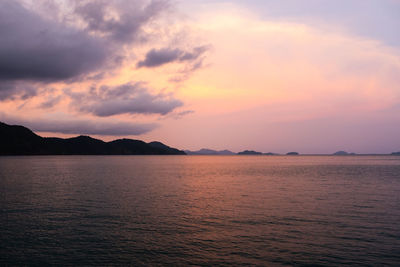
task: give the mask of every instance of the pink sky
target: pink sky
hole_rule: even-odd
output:
[[[340,150],[359,153],[388,153],[400,150],[400,47],[376,35],[367,36],[332,18],[326,21],[313,19],[307,20],[261,15],[256,6],[262,8],[262,3],[243,4],[217,1],[204,2],[134,1],[115,0],[111,1],[65,1],[57,2],[5,1],[0,4],[0,31],[3,37],[0,43],[0,73],[0,120],[12,124],[22,124],[45,136],[70,136],[86,134],[106,140],[127,137],[149,141],[158,140],[176,148],[196,150],[202,148],[240,150],[250,149],[265,152],[331,153]]]

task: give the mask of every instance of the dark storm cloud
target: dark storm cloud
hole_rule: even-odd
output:
[[[117,121],[100,121],[86,120],[64,119],[60,119],[54,120],[46,118],[28,119],[13,117],[0,113],[0,120],[9,124],[23,125],[37,132],[47,132],[69,134],[105,135],[112,136],[140,135],[148,132],[156,128],[159,125],[155,124],[136,123]]]
[[[104,42],[98,38],[92,37],[82,31],[72,27],[61,24],[55,21],[50,21],[43,18],[31,11],[25,8],[16,1],[2,0],[0,6],[0,80],[34,80],[45,81],[62,80],[74,77],[91,71],[100,66],[105,61],[107,54],[107,49]]]
[[[180,49],[163,48],[161,49],[152,49],[146,54],[145,59],[137,63],[137,67],[157,67],[168,63],[177,62],[194,61],[198,59],[208,50],[208,46],[202,46],[194,48],[191,52],[186,52]]]
[[[169,8],[169,0],[156,0],[148,1],[138,0],[134,1],[118,0],[108,0],[86,1],[79,0],[74,2],[76,3],[75,12],[87,25],[86,29],[93,33],[100,34],[114,41],[124,43],[137,39],[140,34],[141,27],[156,17],[163,11]]]
[[[92,87],[89,93],[74,93],[70,91],[66,91],[66,94],[69,95],[72,100],[72,105],[80,111],[93,114],[100,117],[104,117],[122,114],[155,114],[164,115],[173,111],[174,109],[183,105],[183,103],[179,100],[170,95],[162,94],[152,94],[148,89],[144,87],[142,83],[138,83],[134,84],[126,84],[114,87],[102,86],[100,88]]]

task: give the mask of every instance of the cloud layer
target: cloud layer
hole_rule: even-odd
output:
[[[139,70],[127,68],[139,64],[138,59],[145,57],[145,51],[155,51],[156,56],[145,59],[146,63],[151,62],[160,65],[175,61],[181,63],[181,67],[194,71],[192,65],[203,61],[206,46],[192,46],[185,42],[186,34],[174,33],[176,25],[161,22],[173,11],[173,5],[167,0],[68,0],[64,1],[48,0],[44,1],[2,0],[0,4],[0,98],[1,105],[0,112],[16,115],[12,117],[3,117],[22,124],[26,124],[36,130],[64,133],[120,135],[132,135],[142,134],[152,130],[158,124],[153,122],[171,113],[183,106],[183,102],[175,97],[174,91],[168,88],[168,84],[152,86],[147,83],[153,80],[153,73],[144,78],[135,74]],[[160,53],[171,53],[172,50],[177,53],[161,64],[153,62],[159,61]],[[51,114],[67,114],[68,119],[55,120],[43,115],[45,111]],[[126,123],[117,123],[103,118],[117,115],[125,119]],[[170,43],[174,39],[174,49],[156,50],[152,48]],[[141,119],[149,123],[136,124],[131,115],[141,115]],[[169,76],[177,76],[170,71]],[[87,119],[81,117],[90,117],[91,121]]]
[[[3,82],[0,82],[0,101],[8,100],[21,99],[23,100],[28,99],[37,95],[37,88],[32,84],[24,82],[5,81],[1,81]]]
[[[123,114],[154,114],[165,115],[184,104],[179,100],[170,95],[166,95],[161,93],[157,94],[153,94],[141,83],[136,83],[134,84],[128,84],[112,87],[106,86],[96,87],[92,87],[88,93],[82,93],[66,92],[72,99],[72,105],[81,112],[88,113],[101,117],[105,117]]]
[[[53,21],[49,21],[28,10],[16,1],[11,1],[5,0],[0,2],[0,80],[35,80],[44,81],[65,80],[91,71],[102,65],[106,58],[108,50],[104,42],[100,39],[89,35],[84,31]]]
[[[158,125],[154,123],[134,123],[126,121],[104,120],[77,119],[71,118],[66,118],[54,119],[46,117],[40,117],[27,119],[15,117],[0,113],[0,121],[6,121],[8,124],[23,125],[33,130],[33,131],[58,133],[67,134],[76,134],[118,136],[140,135],[146,133],[155,129]]]

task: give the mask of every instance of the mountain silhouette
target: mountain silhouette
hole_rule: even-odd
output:
[[[122,139],[107,142],[87,136],[80,136],[66,139],[60,138],[45,138],[37,135],[29,129],[23,126],[13,126],[0,122],[0,155],[185,155],[185,152],[168,146],[160,142],[156,142],[146,143],[140,140]]]

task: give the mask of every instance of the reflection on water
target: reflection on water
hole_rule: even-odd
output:
[[[399,265],[400,259],[400,157],[382,156],[315,157],[311,156],[287,157],[279,156],[56,156],[46,157],[0,157],[0,164],[0,264],[71,265],[205,265],[315,265],[334,266],[339,264],[370,265]]]

